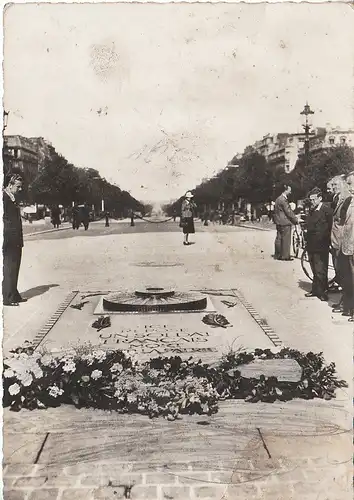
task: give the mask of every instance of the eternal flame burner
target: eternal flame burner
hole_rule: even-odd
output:
[[[144,290],[138,290],[133,293],[113,293],[108,295],[103,298],[103,306],[106,311],[129,312],[159,312],[182,311],[200,311],[205,309],[207,305],[207,299],[203,294],[192,292],[177,292],[173,290],[167,290],[163,288],[147,288]]]

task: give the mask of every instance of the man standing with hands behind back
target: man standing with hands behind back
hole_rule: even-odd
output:
[[[22,190],[23,184],[21,175],[13,172],[3,193],[3,282],[2,286],[3,296],[3,304],[6,306],[18,306],[20,302],[24,302],[27,300],[22,298],[18,291],[17,286],[23,246],[23,236],[20,209],[17,203],[17,197]]]
[[[277,233],[275,243],[275,249],[274,258],[278,260],[287,261],[294,260],[290,258],[291,235],[291,225],[298,225],[298,218],[289,206],[288,198],[291,193],[291,186],[285,185],[282,194],[275,200],[274,215],[274,221],[276,225]]]

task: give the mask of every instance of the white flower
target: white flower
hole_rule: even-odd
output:
[[[125,399],[124,396],[123,392],[119,389],[117,389],[114,394],[114,398],[115,397],[119,400],[123,401]]]
[[[73,361],[73,358],[71,356],[67,355],[63,356],[60,359],[61,362],[66,364]]]
[[[19,384],[15,383],[16,384],[12,384],[9,388],[9,394],[12,395],[16,395],[20,392],[20,388]]]
[[[39,378],[43,377],[43,372],[41,368],[37,365],[38,366],[33,367],[32,372],[35,377],[35,378]]]
[[[89,382],[90,378],[89,376],[85,375],[84,374],[81,378],[82,381],[85,382]]]
[[[114,363],[110,369],[111,372],[113,373],[117,372],[121,372],[123,369],[123,367],[121,363],[115,363],[115,365]]]
[[[63,367],[63,371],[68,372],[75,372],[76,367],[75,363],[71,360],[68,360],[64,366]]]
[[[23,385],[28,385],[32,382],[32,378],[31,374],[33,374],[35,378],[40,378],[43,376],[43,372],[38,363],[37,362],[39,356],[37,352],[35,355],[29,356],[25,353],[21,353],[18,357],[14,357],[6,361],[10,368],[20,380],[24,379],[31,382]]]
[[[49,367],[53,364],[55,364],[55,358],[48,354],[46,354],[41,358],[41,362],[43,366],[45,366]]]
[[[14,371],[8,368],[9,369],[4,370],[3,374],[5,378],[11,378],[15,376],[15,375]]]
[[[98,370],[94,370],[91,374],[91,378],[95,380],[100,379],[102,375],[102,371]]]
[[[58,396],[62,395],[64,391],[55,385],[54,386],[50,386],[48,389],[49,395],[55,398]]]
[[[106,352],[102,350],[97,350],[93,352],[93,357],[99,362],[101,362],[105,360],[106,358]]]
[[[135,403],[137,400],[137,396],[133,394],[129,394],[127,397],[127,401],[130,403]]]
[[[94,356],[92,355],[94,354],[85,354],[87,355],[83,355],[81,359],[84,361],[87,361],[87,363],[89,366],[92,365],[95,360]]]
[[[27,372],[24,373],[19,375],[19,377],[18,377],[22,384],[27,387],[30,386],[33,381],[33,378],[31,374]]]

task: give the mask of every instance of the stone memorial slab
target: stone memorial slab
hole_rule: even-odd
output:
[[[269,377],[273,376],[278,378],[279,381],[296,382],[301,381],[302,369],[295,359],[274,359],[270,360],[256,360],[244,366],[240,366],[239,370],[244,378],[258,378],[262,375]]]
[[[129,303],[129,311],[124,311],[122,307],[124,295],[120,292],[97,291],[93,292],[73,292],[65,302],[65,307],[60,306],[60,312],[49,319],[36,338],[37,345],[52,351],[67,351],[84,344],[89,344],[98,348],[127,350],[143,359],[152,357],[178,355],[184,357],[197,357],[208,363],[231,349],[241,347],[248,349],[274,347],[270,339],[252,318],[246,308],[230,293],[233,307],[229,307],[224,295],[218,296],[206,293],[182,291],[175,295],[158,296],[162,291],[155,289],[157,294],[152,298],[147,298],[141,295],[135,300],[135,293],[126,294],[126,298]],[[203,323],[204,316],[210,313],[217,313],[225,316],[229,323],[227,328],[211,326]],[[160,309],[161,303],[175,304],[177,296],[182,299],[182,311],[174,304],[172,310]],[[101,329],[92,326],[101,316],[109,318],[109,326]],[[107,310],[106,303],[113,299],[118,305],[118,310]],[[143,309],[132,310],[131,304],[143,304]],[[153,306],[150,311],[145,304],[149,302]],[[191,310],[186,304],[191,297]]]

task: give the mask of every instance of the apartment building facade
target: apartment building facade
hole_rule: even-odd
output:
[[[274,168],[282,168],[288,173],[293,170],[299,157],[304,154],[305,133],[279,133],[277,134],[267,134],[261,140],[257,141],[252,145],[252,149],[263,155]],[[328,126],[325,128],[321,127],[315,129],[309,136],[309,147],[310,153],[317,153],[317,152],[339,146],[348,146],[354,148],[354,130],[343,130],[337,127],[335,128]]]
[[[30,182],[34,179],[38,172],[38,171],[44,163],[46,158],[49,158],[51,145],[50,143],[42,138],[29,138],[18,135],[10,135],[8,136],[4,136],[3,147],[3,157],[4,171],[9,171],[15,168],[21,170],[25,178]]]

